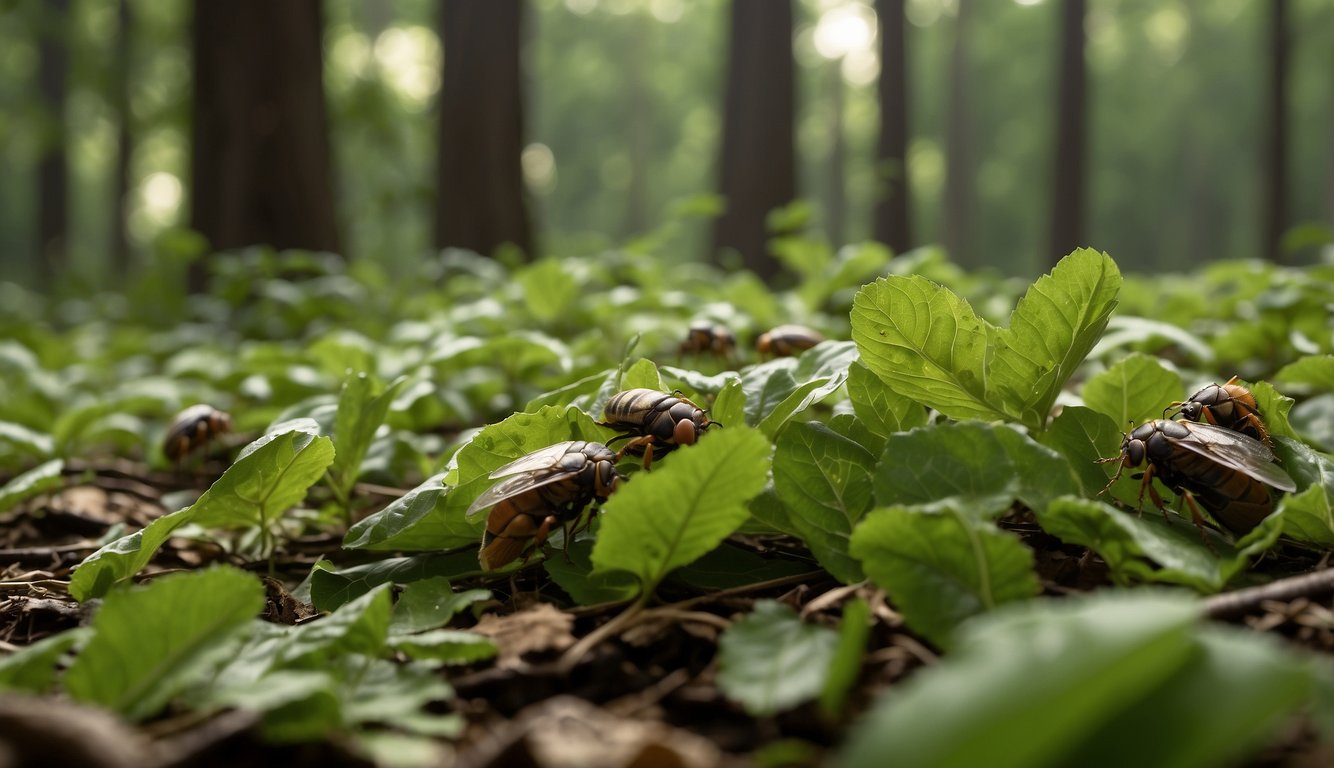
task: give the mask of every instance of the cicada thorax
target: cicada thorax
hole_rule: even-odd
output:
[[[1138,501],[1141,507],[1146,493],[1161,507],[1163,502],[1151,485],[1154,477],[1175,493],[1191,508],[1193,518],[1198,526],[1202,521],[1198,507],[1206,511],[1221,526],[1238,535],[1248,533],[1273,511],[1275,490],[1294,490],[1291,479],[1272,463],[1272,454],[1265,445],[1243,434],[1210,425],[1161,419],[1148,422],[1131,431],[1123,440],[1120,461],[1122,469],[1146,466],[1141,483]]]
[[[683,396],[646,388],[638,388],[620,392],[613,396],[605,407],[603,425],[625,433],[616,439],[628,439],[617,457],[626,453],[645,457],[645,467],[650,467],[653,456],[667,453],[682,445],[692,445],[713,423],[704,410]]]
[[[572,535],[583,512],[590,502],[601,503],[615,491],[622,477],[615,468],[616,453],[601,443],[573,441],[531,453],[493,473],[491,477],[506,477],[503,490],[494,498],[488,497],[492,490],[482,495],[468,513],[491,504],[478,558],[484,570],[493,570],[511,562],[525,553],[542,546],[555,528],[565,526],[567,535]],[[518,466],[519,470],[507,474],[507,469]]]
[[[816,330],[800,325],[789,324],[777,326],[756,338],[755,347],[760,356],[779,357],[795,356],[825,340],[824,336]]]
[[[1272,440],[1260,414],[1254,394],[1246,387],[1238,383],[1235,375],[1224,384],[1211,384],[1194,393],[1185,401],[1174,403],[1169,407],[1176,408],[1181,417],[1194,422],[1204,421],[1211,424],[1242,433],[1267,445],[1272,445]]]
[[[206,446],[212,440],[232,430],[232,423],[230,415],[207,404],[198,404],[187,407],[175,416],[165,435],[162,449],[165,457],[174,462],[180,462],[189,454]]]

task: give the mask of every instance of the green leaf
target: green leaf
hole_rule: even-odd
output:
[[[662,391],[665,387],[657,366],[652,360],[645,358],[640,358],[626,368],[619,380],[619,391],[623,391],[636,388],[645,388]]]
[[[724,632],[719,641],[719,668],[716,680],[719,688],[728,698],[739,703],[753,716],[768,716],[816,697],[824,687],[839,641],[839,635],[831,629],[802,622],[791,608],[772,600],[764,600],[756,603],[752,612]]]
[[[1283,467],[1298,485],[1299,493],[1286,495],[1278,504],[1278,508],[1283,514],[1283,534],[1295,540],[1325,548],[1334,547],[1334,459],[1296,440],[1275,436],[1275,452]]]
[[[560,260],[552,258],[544,258],[517,272],[514,278],[523,289],[525,305],[534,317],[544,322],[551,322],[560,318],[578,296],[579,288],[567,264]]]
[[[956,419],[1016,419],[1035,432],[1043,431],[1058,392],[1098,339],[1116,303],[1121,277],[1109,256],[1083,248],[1064,258],[1051,272],[1033,284],[1012,313],[1009,329],[997,329],[978,317],[968,303],[950,291],[920,276],[888,276],[862,288],[855,297],[851,316],[853,336],[864,362],[890,389]]]
[[[47,637],[0,658],[0,691],[12,691],[39,694],[47,693],[55,685],[57,665],[64,655],[76,647],[85,643],[91,632],[88,627],[78,627]]]
[[[1067,543],[1087,546],[1099,554],[1107,564],[1112,578],[1122,584],[1140,581],[1182,584],[1203,592],[1217,592],[1232,578],[1246,568],[1251,558],[1270,548],[1276,542],[1283,524],[1282,515],[1272,515],[1253,531],[1234,544],[1218,531],[1207,529],[1211,550],[1202,543],[1199,530],[1192,522],[1174,514],[1169,519],[1153,509],[1140,514],[1121,510],[1102,502],[1072,497],[1057,500],[1036,515],[1043,530]]]
[[[1285,384],[1293,384],[1305,386],[1316,392],[1334,393],[1334,355],[1324,354],[1303,357],[1285,366],[1274,375],[1275,380]]]
[[[1312,692],[1312,674],[1307,663],[1268,636],[1206,625],[1198,633],[1190,660],[1156,690],[1105,723],[1077,749],[1081,766],[1171,765],[1175,768],[1201,768],[1238,763],[1269,741],[1305,704]],[[1200,713],[1183,718],[1182,713]]]
[[[36,431],[17,423],[6,421],[0,421],[0,443],[6,442],[20,449],[24,454],[36,458],[46,458],[55,453],[55,441],[50,435]]]
[[[333,445],[327,437],[319,437],[304,431],[288,431],[263,437],[253,443],[192,506],[159,518],[142,530],[111,542],[88,557],[74,571],[70,584],[70,594],[80,601],[102,596],[116,584],[129,578],[143,568],[175,529],[188,522],[209,526],[228,526],[267,523],[304,498],[306,491],[323,473],[333,458]]]
[[[386,559],[335,570],[328,560],[318,561],[312,570],[310,578],[311,601],[318,610],[331,611],[383,584],[404,584],[437,577],[455,578],[462,575],[478,573],[480,569],[474,551],[457,553],[434,553]]]
[[[434,661],[449,665],[467,664],[491,658],[498,654],[498,647],[492,639],[469,632],[441,629],[437,629],[421,633],[390,636],[389,647],[402,652],[410,658],[421,661]]]
[[[214,660],[210,657],[234,634],[246,626],[263,609],[264,591],[257,577],[234,568],[219,566],[200,572],[163,576],[148,586],[109,594],[92,622],[93,635],[64,677],[65,688],[75,699],[104,707],[137,722],[155,714]]]
[[[0,512],[5,512],[23,501],[56,489],[63,485],[62,473],[64,466],[63,460],[55,459],[46,462],[13,478],[0,489]]]
[[[843,607],[838,641],[825,683],[819,695],[820,710],[829,718],[836,718],[845,709],[848,697],[860,675],[868,641],[871,634],[872,623],[869,605],[863,598],[858,597],[848,601]]]
[[[1032,552],[1013,535],[952,510],[935,513],[899,506],[873,510],[852,534],[851,550],[873,582],[884,589],[903,614],[908,625],[942,647],[946,646],[952,629],[965,619],[1007,602],[1031,598],[1039,592]]]
[[[1050,273],[1039,278],[1019,301],[1006,329],[999,334],[999,344],[987,368],[989,385],[1002,393],[1009,413],[1031,428],[1042,431],[1061,388],[1099,339],[1117,302],[1121,276],[1114,262],[1106,254],[1084,248],[1074,251],[1059,261]]]
[[[898,432],[906,431],[927,424],[927,411],[918,403],[889,389],[863,362],[858,361],[850,365],[846,384],[849,398],[857,416],[866,427],[882,437]]]
[[[344,548],[374,551],[398,551],[420,549],[452,548],[480,541],[481,533],[478,525],[459,516],[450,517],[445,514],[444,500],[449,490],[443,483],[445,475],[441,473],[431,477],[381,510],[362,519],[349,528],[343,542]]]
[[[543,567],[555,582],[579,605],[592,605],[630,600],[640,592],[637,580],[629,574],[620,571],[594,572],[591,557],[594,542],[581,538],[564,550],[562,555],[548,558],[543,563]]]
[[[753,551],[725,542],[723,544],[689,564],[678,569],[669,576],[668,582],[696,591],[712,591],[729,589],[771,580],[806,574],[813,578],[820,573],[816,566],[808,562],[772,557],[765,557]]]
[[[357,653],[373,657],[379,655],[387,642],[391,611],[391,594],[389,585],[380,585],[363,595],[343,605],[330,615],[295,627],[279,646],[272,663],[272,669],[297,666],[318,668],[321,661],[344,654]]]
[[[775,449],[773,468],[775,492],[789,511],[791,522],[819,562],[834,576],[846,584],[864,579],[859,565],[848,553],[848,540],[853,528],[872,504],[871,474],[875,459],[861,446],[817,423],[793,423],[782,433]]]
[[[1068,462],[1060,455],[1010,427],[972,422],[935,425],[889,436],[873,477],[876,501],[878,505],[946,503],[978,519],[993,517],[1007,510],[1016,498],[1033,509],[1040,509],[1058,495],[1078,493],[1080,486]]]
[[[891,275],[866,285],[855,296],[851,315],[852,337],[861,353],[861,360],[889,389],[955,419],[1002,419],[1008,416],[987,388],[985,367],[988,339],[996,330],[974,314],[968,303],[947,289],[923,277]]]
[[[883,697],[853,729],[838,764],[851,768],[883,765],[887,754],[902,768],[988,765],[997,768],[1082,764],[1092,753],[1080,751],[1081,744],[1103,724],[1153,692],[1192,659],[1191,633],[1198,607],[1190,600],[1163,594],[1131,594],[1111,592],[1090,598],[1032,601],[977,619],[952,643],[954,650],[936,665],[921,671]],[[1138,737],[1123,731],[1122,738]]]
[[[403,589],[393,607],[389,629],[391,637],[396,634],[407,634],[436,629],[447,625],[453,617],[473,604],[490,598],[491,592],[485,589],[472,589],[459,592],[454,591],[447,577],[434,577],[409,583]]]
[[[355,373],[345,380],[339,397],[333,437],[337,452],[329,471],[340,498],[347,498],[358,476],[362,462],[376,432],[383,423],[389,407],[409,378],[401,376],[377,393],[378,384],[367,373]]]
[[[758,431],[739,425],[706,432],[696,445],[681,448],[651,473],[640,473],[626,484],[604,505],[599,537],[591,557],[596,571],[627,571],[637,576],[644,594],[651,593],[668,572],[692,561],[714,548],[749,517],[745,504],[764,487],[768,472],[769,444]]]
[[[734,424],[738,425],[745,424],[745,411],[746,395],[740,379],[735,377],[728,379],[714,400],[713,405],[709,412],[710,419],[725,427]]]
[[[1161,418],[1165,409],[1171,402],[1183,400],[1188,396],[1178,375],[1164,367],[1156,358],[1140,353],[1134,353],[1089,379],[1082,390],[1086,407],[1109,417],[1118,428],[1126,430],[1147,420]]]
[[[1123,433],[1117,429],[1115,422],[1106,415],[1082,406],[1067,406],[1038,439],[1040,443],[1058,452],[1065,458],[1077,477],[1085,495],[1093,496],[1101,492],[1116,469],[1117,463],[1097,464],[1099,458],[1119,456]],[[1134,489],[1128,491],[1128,497],[1116,496],[1132,501],[1137,493],[1139,482],[1132,479],[1129,473],[1124,473],[1118,483]]]

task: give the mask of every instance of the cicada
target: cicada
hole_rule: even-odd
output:
[[[679,393],[669,393],[647,388],[635,388],[614,394],[604,407],[604,421],[600,424],[626,433],[615,439],[630,438],[618,455],[629,453],[643,456],[645,469],[650,467],[654,456],[668,453],[678,446],[694,444],[705,430],[714,424],[703,409]]]
[[[762,334],[756,339],[755,346],[757,351],[761,356],[784,357],[794,356],[824,341],[825,337],[817,331],[801,325],[788,324],[778,326]]]
[[[1275,463],[1272,451],[1263,443],[1244,434],[1208,423],[1159,419],[1141,424],[1123,438],[1120,456],[1099,460],[1103,462],[1119,461],[1120,465],[1107,488],[1118,479],[1125,468],[1147,467],[1143,474],[1138,500],[1140,506],[1146,492],[1161,509],[1164,503],[1151,484],[1155,477],[1184,500],[1197,526],[1202,525],[1201,506],[1220,525],[1236,535],[1248,533],[1273,511],[1274,491],[1292,492],[1297,488],[1292,478]]]
[[[190,453],[207,445],[213,439],[232,430],[231,417],[227,413],[205,404],[195,404],[184,409],[174,418],[166,433],[163,445],[163,453],[170,461],[179,462]]]
[[[1224,384],[1210,384],[1190,396],[1188,400],[1172,403],[1169,409],[1176,409],[1181,417],[1193,422],[1198,422],[1203,418],[1206,422],[1244,434],[1267,445],[1273,445],[1269,433],[1260,415],[1255,397],[1249,389],[1237,383],[1238,377],[1234,376]]]
[[[601,504],[616,490],[623,477],[615,467],[617,454],[601,442],[567,441],[527,454],[492,472],[488,477],[500,480],[475,500],[464,515],[470,519],[490,507],[479,555],[482,570],[495,570],[515,560],[532,544],[533,549],[540,548],[555,527],[567,525],[566,547],[573,531],[568,524],[576,523],[590,502]]]
[[[682,356],[708,353],[723,360],[731,361],[735,357],[736,341],[735,334],[724,325],[705,321],[696,321],[691,324],[684,340],[678,345],[678,354]]]

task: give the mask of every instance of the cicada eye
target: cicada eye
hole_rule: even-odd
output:
[[[1138,440],[1127,440],[1124,445],[1125,465],[1131,467],[1140,465],[1145,461],[1146,455],[1145,442]]]

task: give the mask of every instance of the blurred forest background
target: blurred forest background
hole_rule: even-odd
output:
[[[720,241],[722,197],[728,173],[790,174],[794,189],[760,179],[748,182],[800,201],[762,227],[803,228],[835,245],[877,238],[902,248],[940,242],[960,265],[1032,277],[1077,244],[1106,250],[1128,270],[1184,269],[1221,258],[1313,259],[1334,218],[1334,1],[1318,0],[712,0],[330,0],[292,3],[118,0],[7,0],[0,13],[0,279],[67,292],[113,287],[156,262],[241,245],[210,234],[228,226],[227,175],[237,167],[234,130],[240,77],[269,84],[313,122],[270,116],[295,130],[291,151],[269,147],[257,156],[259,182],[313,210],[329,202],[330,233],[276,245],[333,249],[401,276],[424,254],[451,242],[450,211],[510,218],[497,225],[539,255],[587,256],[646,237],[681,258],[712,258]],[[515,189],[505,191],[467,167],[483,144],[513,132]],[[292,91],[286,70],[297,60],[317,62],[310,84]],[[508,64],[505,33],[516,29],[517,66]],[[790,113],[791,154],[783,150],[784,110]],[[729,146],[728,132],[751,131]]]

